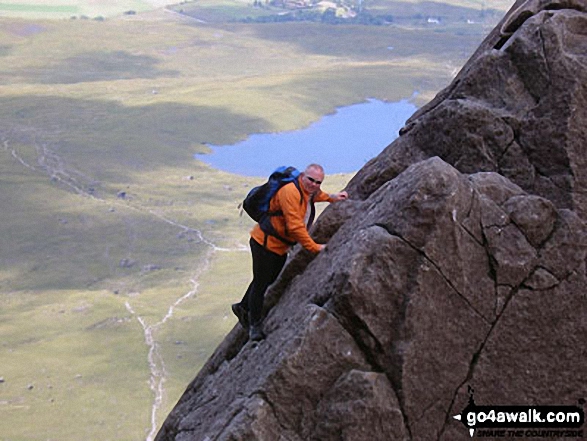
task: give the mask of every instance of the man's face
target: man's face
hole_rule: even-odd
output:
[[[320,186],[324,178],[324,174],[321,170],[314,168],[308,168],[304,173],[302,179],[302,184],[307,192],[311,194],[315,194],[320,188]]]

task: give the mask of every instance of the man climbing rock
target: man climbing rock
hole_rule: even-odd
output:
[[[265,291],[275,281],[286,261],[287,253],[293,244],[299,243],[306,249],[314,253],[320,252],[325,245],[316,243],[310,236],[308,232],[314,217],[314,202],[336,202],[346,200],[349,195],[344,191],[330,195],[322,191],[320,187],[324,178],[324,168],[317,164],[311,164],[293,181],[281,187],[269,202],[270,223],[274,233],[267,233],[268,228],[262,228],[258,222],[251,232],[250,244],[253,264],[253,279],[241,301],[232,305],[232,311],[238,318],[241,326],[249,330],[249,339],[255,341],[262,340],[265,336],[262,326],[262,312]]]

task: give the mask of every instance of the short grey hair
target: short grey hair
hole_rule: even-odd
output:
[[[309,164],[305,169],[305,173],[311,169],[315,169],[324,174],[324,168],[320,165],[316,163],[311,163],[313,164]]]

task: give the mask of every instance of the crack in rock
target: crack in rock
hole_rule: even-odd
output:
[[[489,319],[484,316],[471,302],[466,296],[462,294],[450,279],[446,276],[441,268],[422,250],[418,248],[400,235],[398,232],[394,231],[387,225],[377,223],[373,225],[383,229],[390,235],[396,237],[405,243],[410,247],[417,252],[429,263],[435,268],[438,273],[452,290],[455,293],[460,297],[462,301],[466,303],[469,308],[485,322],[489,324]]]

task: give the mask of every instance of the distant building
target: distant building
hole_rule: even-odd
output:
[[[304,9],[312,7],[310,0],[273,0],[270,4],[287,9]]]
[[[427,19],[427,23],[435,24],[439,24],[440,22],[440,20],[436,18],[432,18],[430,17]]]
[[[353,18],[358,14],[349,7],[345,5],[338,5],[332,1],[320,1],[314,6],[322,11],[327,11],[325,10],[331,9],[336,11],[336,16],[342,18]]]
[[[337,10],[337,5],[335,2],[329,1],[321,1],[315,5],[321,9],[329,9],[329,8]]]

